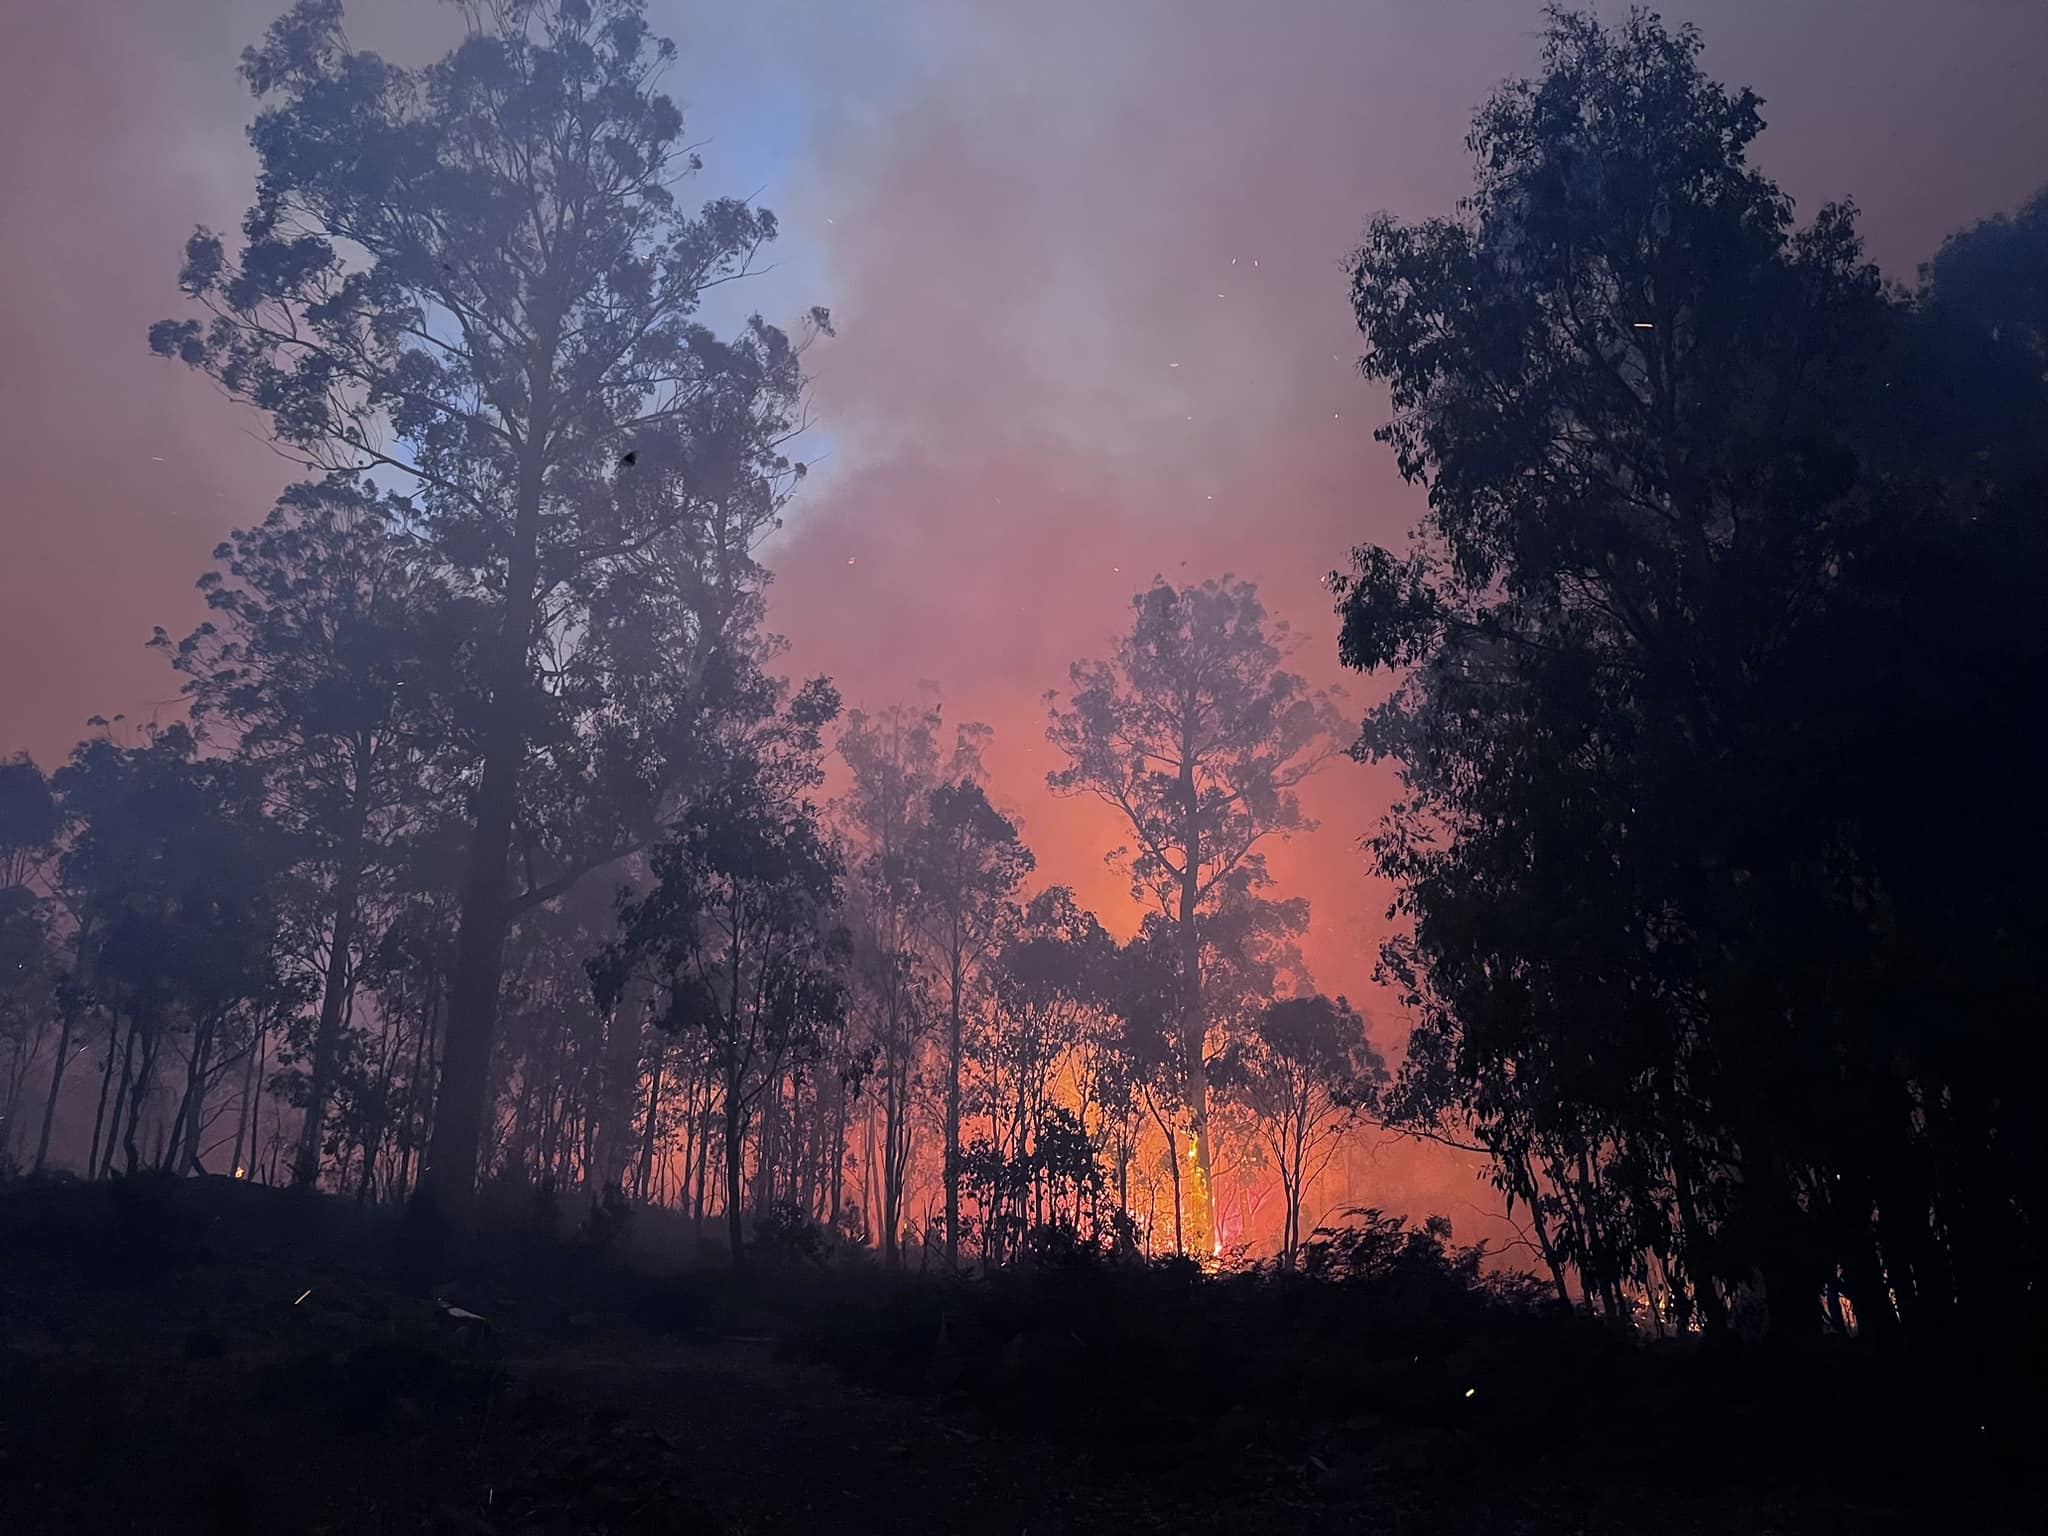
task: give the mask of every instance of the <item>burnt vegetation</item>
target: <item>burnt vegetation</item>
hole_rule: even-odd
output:
[[[2044,945],[2040,591],[2048,578],[2048,202],[1956,232],[1910,288],[1880,279],[1845,203],[1804,219],[1753,160],[1763,103],[1706,76],[1692,30],[1552,12],[1537,77],[1503,86],[1474,118],[1472,195],[1443,218],[1374,217],[1349,269],[1364,370],[1392,399],[1381,437],[1427,504],[1406,546],[1359,548],[1331,579],[1345,667],[1381,678],[1365,721],[1301,675],[1289,628],[1241,578],[1154,582],[1045,700],[1046,786],[1104,811],[1129,910],[1091,912],[1005,806],[985,727],[779,673],[763,547],[803,478],[804,351],[832,322],[714,328],[706,312],[778,236],[766,209],[682,197],[697,170],[640,0],[492,0],[446,58],[408,69],[350,47],[338,0],[302,0],[244,55],[259,191],[236,236],[197,231],[152,349],[247,404],[305,476],[214,552],[199,629],[153,640],[184,691],[179,724],[102,721],[61,766],[0,762],[0,1469],[30,1529],[269,1530],[1791,1530],[2027,1527],[2018,1464],[2038,1425],[2021,1392],[2041,1364],[2041,1049],[2029,1002]],[[1311,914],[1266,856],[1312,827],[1299,791],[1350,753],[1400,775],[1365,854],[1398,894],[1372,997],[1328,996],[1302,957]],[[1379,1209],[1362,1147],[1396,1135],[1481,1153],[1523,1236],[1510,1252],[1462,1242],[1442,1215]]]

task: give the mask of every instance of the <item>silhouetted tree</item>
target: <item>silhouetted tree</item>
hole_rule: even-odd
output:
[[[1227,578],[1179,590],[1161,580],[1133,600],[1134,622],[1109,661],[1076,662],[1066,703],[1051,695],[1048,738],[1068,763],[1047,776],[1055,792],[1093,795],[1114,807],[1129,825],[1134,842],[1117,853],[1137,898],[1154,905],[1174,926],[1182,975],[1176,1046],[1202,1190],[1196,1240],[1207,1247],[1212,1235],[1208,1209],[1213,1172],[1208,1111],[1207,1039],[1213,1016],[1203,989],[1203,924],[1233,888],[1255,895],[1267,882],[1261,842],[1308,828],[1295,788],[1334,752],[1334,712],[1328,700],[1282,666],[1289,636],[1284,623],[1269,620],[1252,584]]]
[[[849,712],[836,746],[853,779],[837,810],[851,856],[845,906],[854,937],[853,974],[856,998],[875,1054],[881,1116],[879,1215],[884,1265],[899,1266],[905,1188],[911,1164],[920,1096],[923,1048],[931,1014],[917,940],[920,899],[916,853],[919,826],[942,771],[938,712],[897,705],[875,713]],[[964,768],[972,763],[975,736],[957,741],[953,761]]]
[[[1270,1151],[1286,1204],[1279,1260],[1284,1268],[1293,1268],[1302,1239],[1301,1208],[1306,1187],[1326,1168],[1342,1136],[1352,1127],[1386,1077],[1384,1062],[1368,1043],[1363,1019],[1346,1001],[1318,994],[1275,1001],[1256,1016],[1251,1029],[1234,1041],[1216,1064],[1215,1079],[1220,1091],[1241,1101],[1256,1117],[1257,1131]]]
[[[40,1168],[46,1154],[50,1122],[69,1052],[75,1009],[59,1007],[60,967],[45,878],[56,855],[60,818],[47,778],[26,755],[0,761],[0,1047],[8,1052],[0,1135],[0,1162],[7,1159],[19,1128],[18,1105],[29,1071],[40,1058],[53,1018],[60,1029],[35,1167]]]
[[[1952,320],[1992,335],[1999,342],[2030,354],[2040,366],[2048,367],[2048,187],[2041,189],[2014,215],[1999,214],[1949,236],[1923,273],[1927,299]]]
[[[1024,1197],[1013,1209],[984,1207],[985,1249],[997,1263],[1009,1231],[1020,1234],[1047,1221],[1045,1202],[1055,1183],[1073,1181],[1063,1173],[1054,1183],[1045,1148],[1056,1115],[1064,1116],[1058,1134],[1076,1132],[1086,1141],[1087,1084],[1079,1060],[1089,1043],[1090,1023],[1107,1005],[1117,945],[1093,914],[1079,907],[1068,887],[1053,887],[1031,898],[987,966],[987,1001],[980,1027],[973,1033],[969,1075],[978,1107],[989,1116],[991,1152],[1026,1175],[1012,1186]],[[1065,1151],[1053,1160],[1063,1167],[1072,1160]]]
[[[782,333],[755,318],[736,339],[718,340],[695,317],[705,292],[739,275],[776,228],[772,214],[724,200],[689,218],[676,209],[672,185],[697,163],[681,146],[681,113],[650,82],[675,50],[649,34],[640,0],[535,0],[469,9],[470,35],[440,62],[409,70],[347,47],[338,0],[303,0],[244,56],[243,75],[263,107],[250,134],[263,170],[239,258],[204,229],[188,245],[182,285],[212,318],[161,322],[150,334],[155,351],[185,360],[268,413],[280,445],[323,471],[388,470],[417,485],[422,522],[439,558],[471,582],[493,612],[477,657],[480,759],[428,1179],[438,1207],[457,1218],[468,1207],[481,1143],[509,905],[508,868],[532,754],[557,714],[556,684],[576,671],[560,652],[583,632],[569,616],[615,564],[648,547],[700,505],[794,473],[777,446],[789,433],[800,381],[796,350]],[[641,473],[658,462],[685,466],[689,498],[675,496],[676,478]]]
[[[1014,824],[991,805],[979,784],[965,778],[930,790],[910,856],[918,891],[918,911],[947,1000],[947,1018],[944,1123],[945,1254],[949,1271],[958,1265],[960,1210],[962,1093],[965,1014],[971,990],[980,982],[983,964],[1000,939],[1016,890],[1035,867],[1034,855],[1022,844]]]
[[[818,781],[819,732],[838,710],[830,687],[814,683],[795,695],[774,734],[731,762],[718,786],[692,805],[674,834],[655,852],[653,889],[620,905],[620,937],[592,967],[601,1000],[612,1004],[633,969],[645,966],[656,980],[660,1027],[704,1038],[721,1092],[728,1235],[734,1266],[742,1264],[744,1142],[757,1106],[792,1062],[814,1056],[820,1034],[845,1005],[843,973],[849,939],[834,920],[842,867],[805,795]]]
[[[1147,914],[1138,933],[1119,948],[1110,976],[1110,1008],[1114,1023],[1098,1044],[1098,1069],[1107,1103],[1133,1107],[1159,1131],[1163,1147],[1162,1167],[1171,1189],[1174,1253],[1186,1255],[1187,1241],[1183,1162],[1193,1172],[1197,1161],[1194,1146],[1182,1147],[1181,1118],[1186,1109],[1186,1061],[1180,1033],[1186,1012],[1182,999],[1184,976],[1177,932],[1170,918],[1157,912]],[[1119,1171],[1119,1197],[1127,1206],[1126,1168]],[[1135,1153],[1140,1143],[1134,1135],[1130,1148]]]
[[[164,1126],[163,1164],[180,1168],[196,1165],[207,1090],[230,1057],[299,998],[276,967],[276,893],[283,852],[264,814],[262,780],[243,763],[199,757],[191,733],[176,726],[129,750],[100,738],[81,745],[53,781],[70,828],[59,872],[94,954],[93,990],[109,1009],[112,1030],[94,1140],[98,1170],[110,1170],[118,1148],[132,1174],[143,1161],[137,1137],[170,1046],[182,1037],[186,1072],[174,1115]],[[113,1081],[116,1035],[120,1037],[118,1090]]]
[[[1762,1283],[1778,1330],[1818,1327],[1823,1285],[1842,1285],[1867,1331],[1951,1312],[1964,1289],[2007,1296],[2012,1251],[2031,1251],[2030,1199],[1976,1149],[2030,1143],[2020,1046],[2004,1024],[2018,974],[1999,934],[2037,932],[2043,821],[2005,765],[2031,756],[2041,728],[2013,680],[2044,675],[2039,627],[2006,622],[2043,571],[2038,445],[2013,425],[2038,411],[2039,386],[1884,291],[1841,207],[1795,230],[1788,199],[1747,158],[1762,123],[1757,99],[1704,76],[1698,35],[1637,12],[1617,28],[1554,12],[1540,79],[1506,85],[1475,119],[1476,191],[1458,217],[1411,225],[1376,217],[1352,272],[1367,375],[1389,384],[1395,417],[1380,433],[1430,504],[1410,550],[1360,549],[1339,590],[1346,664],[1406,673],[1394,696],[1367,719],[1358,754],[1398,760],[1406,789],[1372,843],[1414,931],[1386,947],[1385,970],[1417,1015],[1398,1103],[1432,1131],[1474,1126],[1512,1199],[1533,1204],[1543,1251],[1578,1268],[1588,1296],[1614,1316],[1655,1269],[1716,1328],[1734,1291]],[[1944,397],[1982,400],[1985,377],[2003,379],[1997,410],[1956,412]]]
[[[40,898],[25,886],[0,886],[0,1050],[5,1052],[4,1078],[0,1078],[0,1162],[12,1163],[22,1093],[32,1069],[41,1059],[57,1009],[58,961]],[[69,1031],[61,1031],[58,1043],[59,1055],[69,1046]]]
[[[360,482],[337,478],[288,490],[263,525],[237,533],[214,552],[218,567],[199,583],[214,617],[174,647],[160,628],[154,642],[183,674],[193,725],[209,745],[229,750],[261,775],[273,826],[290,841],[297,880],[287,903],[302,910],[310,962],[319,969],[319,1016],[312,1041],[295,1181],[309,1185],[318,1178],[328,1105],[341,1061],[343,1033],[364,953],[378,937],[365,921],[384,897],[407,830],[432,812],[421,800],[431,759],[450,745],[431,708],[440,660],[462,637],[401,503],[379,498]]]
[[[42,876],[54,855],[60,823],[58,808],[45,776],[34,762],[23,754],[0,762],[0,890],[31,890]]]

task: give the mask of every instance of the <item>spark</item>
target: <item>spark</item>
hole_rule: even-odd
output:
[[[1655,328],[1653,323],[1643,321],[1633,322],[1633,329],[1644,331],[1652,330]]]
[[[849,557],[846,562],[848,566],[852,566],[856,564],[857,557]]]
[[[828,216],[825,221],[829,224],[827,225],[836,223],[832,218]]]
[[[1219,292],[1216,296],[1219,300],[1223,299],[1225,296],[1223,293]]]
[[[151,461],[159,463],[166,462],[165,458],[162,456],[151,456]]]
[[[1254,258],[1252,264],[1255,268],[1259,268],[1259,263],[1258,259]]]
[[[1468,1388],[1463,1395],[1468,1399],[1474,1397],[1476,1393],[1476,1388]]]
[[[234,1171],[234,1178],[240,1180],[246,1178],[247,1171],[245,1167],[238,1165]]]
[[[309,1288],[297,1298],[293,1304],[295,1306],[300,1304],[311,1295],[311,1289]]]
[[[1177,369],[1182,365],[1178,362],[1170,362],[1168,365],[1170,369]]]
[[[1233,257],[1231,260],[1231,265],[1237,265],[1237,258]]]

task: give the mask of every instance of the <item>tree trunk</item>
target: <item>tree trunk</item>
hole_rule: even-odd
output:
[[[121,1033],[119,1016],[109,1010],[109,1044],[86,1170],[88,1179],[99,1177],[111,1168],[111,1150],[113,1127],[106,1125],[106,1112],[112,1089],[117,1040]],[[134,1027],[131,1019],[127,1032],[125,1048],[122,1054],[121,1087],[111,1100],[118,1106],[125,1095],[129,1073],[129,1061],[132,1056]],[[107,1129],[108,1145],[102,1168],[101,1137],[103,1126]]]
[[[1538,1202],[1532,1199],[1530,1206],[1539,1248],[1550,1272],[1561,1303],[1568,1310],[1577,1310],[1570,1295],[1564,1268],[1558,1256],[1554,1242],[1548,1231],[1547,1220]]]
[[[1283,1195],[1283,1226],[1279,1257],[1279,1266],[1282,1271],[1292,1272],[1296,1266],[1296,1243],[1295,1236],[1297,1225],[1298,1195],[1283,1171],[1281,1177]]]
[[[741,1104],[734,1085],[727,1081],[724,1120],[726,1215],[730,1262],[733,1270],[744,1268],[744,1254],[741,1199],[744,1132],[745,1128]]]
[[[45,1169],[55,1113],[65,1072],[70,1059],[70,1046],[76,1009],[67,1004],[60,1007],[60,1033],[57,1053],[53,1066],[32,1171],[40,1174]]]
[[[1199,1187],[1189,1235],[1205,1258],[1213,1255],[1213,1195],[1206,1058],[1206,1020],[1198,912],[1199,901],[1200,833],[1195,823],[1196,792],[1190,759],[1181,776],[1188,809],[1182,849],[1183,861],[1178,925],[1181,948],[1183,993],[1182,1044],[1187,1105],[1195,1144],[1195,1163]],[[1179,1166],[1177,1147],[1174,1168]]]
[[[594,1166],[589,1172],[593,1191],[623,1184],[635,1151],[634,1118],[641,1066],[646,1054],[646,1022],[653,983],[637,970],[628,978],[607,1027],[604,1056],[599,1074],[600,1096],[594,1111],[596,1122]]]
[[[707,1200],[708,1170],[712,1150],[708,1120],[708,1083],[706,1093],[707,1105],[698,1122],[698,1134],[701,1140],[701,1148],[698,1158],[692,1214],[693,1238],[700,1246],[702,1242]]]
[[[186,1088],[172,1130],[170,1156],[175,1159],[174,1165],[181,1171],[204,1173],[199,1144],[206,1092],[206,1078],[214,1029],[214,1025],[206,1025],[196,1031],[189,1063]]]
[[[1129,1203],[1128,1177],[1132,1151],[1128,1138],[1120,1137],[1117,1144],[1116,1165],[1117,1203],[1119,1213],[1123,1220],[1118,1224],[1117,1245],[1120,1249],[1127,1244],[1130,1218]]]
[[[1711,1238],[1698,1212],[1695,1196],[1696,1182],[1689,1157],[1674,1158],[1674,1197],[1679,1214],[1685,1254],[1684,1268],[1691,1283],[1692,1301],[1699,1309],[1705,1334],[1710,1338],[1720,1337],[1727,1328],[1727,1312],[1717,1288]]]
[[[473,1207],[506,934],[506,868],[516,801],[516,780],[525,745],[501,730],[483,770],[477,822],[465,882],[435,1123],[420,1189],[453,1224],[466,1224]]]
[[[694,1078],[686,1077],[683,1084],[684,1099],[679,1124],[683,1139],[682,1146],[683,1157],[679,1183],[677,1207],[679,1214],[688,1217],[696,1165],[707,1156],[705,1130],[698,1102],[698,1085]],[[663,1200],[673,1160],[665,1160],[662,1172]]]
[[[654,1053],[640,1151],[639,1166],[636,1181],[636,1193],[643,1204],[650,1199],[654,1154],[657,1137],[659,1109],[664,1063],[664,1052],[658,1048]]]
[[[844,1166],[846,1159],[849,1128],[849,1097],[845,1083],[842,1079],[838,1084],[830,1149],[832,1161],[829,1177],[830,1220],[836,1230],[840,1223],[844,1193]]]
[[[960,1139],[963,1027],[961,1007],[963,984],[962,944],[956,925],[950,968],[950,1003],[947,1059],[948,1065],[944,1165],[946,1223],[945,1246],[947,1272],[958,1272],[960,1213],[959,1189],[961,1157]]]
[[[882,1225],[880,1218],[879,1192],[875,1180],[877,1169],[875,1153],[876,1145],[874,1108],[870,1104],[862,1117],[863,1156],[861,1165],[860,1198],[863,1219],[868,1224],[871,1238],[879,1238]]]
[[[440,1222],[466,1228],[472,1216],[508,925],[508,864],[528,735],[525,719],[529,660],[538,601],[540,520],[545,450],[551,427],[548,391],[555,348],[552,327],[545,327],[529,373],[533,404],[520,470],[506,587],[506,608],[494,648],[489,714],[475,824],[464,881],[435,1122],[420,1190]]]
[[[758,1127],[756,1134],[757,1152],[752,1207],[756,1221],[776,1204],[777,1195],[775,1179],[776,1160],[779,1153],[782,1127],[780,1075],[772,1075],[769,1079],[761,1100]]]
[[[248,1158],[250,1167],[258,1163],[260,1144],[260,1114],[264,1093],[264,1072],[267,1061],[268,1030],[259,1030],[255,1044],[253,1058],[253,1091],[245,1094],[247,1111],[249,1116],[248,1133]],[[237,1168],[243,1166],[238,1159]]]
[[[317,1183],[323,1146],[327,1105],[336,1079],[345,1006],[351,987],[349,961],[358,920],[358,897],[364,826],[362,799],[367,790],[358,771],[357,802],[343,846],[335,893],[335,908],[330,931],[330,952],[324,972],[320,1013],[315,1036],[309,1096],[293,1178],[294,1186],[310,1188]]]
[[[885,1268],[901,1268],[903,1260],[900,1239],[909,1154],[908,1090],[901,1077],[908,1068],[906,1059],[892,1062],[885,1087],[883,1169],[881,1197]]]
[[[1173,1197],[1175,1254],[1185,1256],[1186,1250],[1182,1182],[1179,1151],[1176,1137],[1169,1136],[1169,1160]]]
[[[153,1086],[154,1068],[161,1043],[161,1029],[156,1023],[151,1009],[151,1023],[144,1040],[142,1061],[129,1092],[126,1122],[121,1140],[128,1175],[135,1175],[143,1161],[136,1140],[140,1118],[149,1090]]]
[[[403,1115],[398,1132],[399,1162],[391,1192],[395,1198],[406,1198],[411,1180],[412,1160],[416,1145],[425,1139],[424,1113],[432,1095],[427,1082],[428,1050],[438,1009],[438,982],[431,973],[428,984],[428,1002],[419,1019],[414,1047],[414,1058]]]
[[[382,1126],[373,1122],[365,1131],[360,1144],[362,1164],[356,1192],[356,1204],[367,1204],[374,1192],[376,1158],[382,1142]]]
[[[240,1094],[236,1107],[236,1130],[230,1166],[230,1177],[239,1178],[244,1176],[245,1123],[252,1096],[252,1086],[256,1079],[256,1065],[259,1039],[252,1039],[248,1048]]]

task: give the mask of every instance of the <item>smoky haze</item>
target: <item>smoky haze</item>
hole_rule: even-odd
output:
[[[1370,211],[1447,213],[1471,179],[1462,140],[1473,108],[1497,80],[1533,69],[1540,12],[1531,4],[1134,1],[1101,4],[761,4],[741,18],[657,2],[652,20],[683,44],[673,84],[706,144],[704,192],[755,192],[784,216],[778,262],[748,299],[780,322],[822,302],[839,330],[811,355],[820,467],[772,552],[771,626],[790,640],[789,669],[832,674],[852,704],[881,706],[936,680],[951,717],[990,723],[996,797],[1019,812],[1044,876],[1070,883],[1121,932],[1133,923],[1121,882],[1101,864],[1114,828],[1090,807],[1045,793],[1044,696],[1077,657],[1102,654],[1150,577],[1246,576],[1301,640],[1294,665],[1319,683],[1339,682],[1324,576],[1357,541],[1397,541],[1419,504],[1371,436],[1387,401],[1359,379],[1342,263]],[[0,749],[60,762],[90,714],[168,715],[175,684],[141,644],[156,623],[180,634],[203,613],[192,583],[227,530],[258,521],[289,470],[260,442],[258,421],[144,347],[147,323],[174,310],[178,250],[195,217],[231,229],[248,198],[247,103],[231,62],[279,7],[275,0],[70,0],[15,17],[0,71],[0,265],[8,279],[0,373],[0,449],[10,467],[0,577]],[[1874,257],[1902,281],[1949,230],[2024,199],[2048,165],[2048,101],[2038,89],[2048,14],[2019,0],[1760,0],[1663,8],[1706,29],[1706,69],[1766,98],[1761,161],[1801,206],[1853,196]],[[1369,983],[1389,892],[1369,880],[1356,841],[1386,805],[1391,777],[1339,762],[1307,796],[1320,828],[1272,855],[1281,890],[1313,902],[1307,958],[1320,987],[1366,1002],[1383,1045],[1398,1044],[1400,1020]],[[1484,1200],[1474,1158],[1386,1147],[1382,1202]],[[439,50],[453,28],[440,8],[387,0],[350,6],[354,39],[408,59]]]

